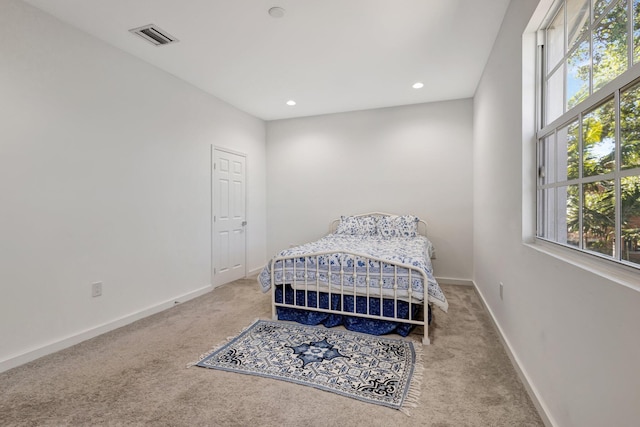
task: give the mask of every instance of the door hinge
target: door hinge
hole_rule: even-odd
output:
[[[218,164],[214,162],[213,167],[214,171],[216,169],[217,165]]]
[[[214,275],[217,274],[217,270],[218,269],[214,268]]]

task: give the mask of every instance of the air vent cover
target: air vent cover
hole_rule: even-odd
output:
[[[132,33],[137,35],[156,46],[160,46],[168,44],[177,42],[179,40],[168,33],[153,24],[147,25],[129,30]]]

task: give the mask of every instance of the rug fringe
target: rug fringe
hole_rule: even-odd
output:
[[[407,395],[400,409],[401,412],[408,416],[411,416],[411,412],[409,408],[417,408],[418,406],[421,395],[422,382],[424,374],[423,353],[423,347],[422,343],[412,341],[415,354],[415,361],[413,374]]]
[[[186,366],[187,369],[198,364],[200,362],[218,350],[232,340],[238,335],[227,337],[225,341],[213,347],[205,353],[200,355],[197,361],[188,363]],[[242,329],[237,335],[241,334],[250,328],[256,323],[262,319],[259,318],[255,318],[250,325]]]

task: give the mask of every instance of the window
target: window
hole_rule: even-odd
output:
[[[555,5],[539,32],[541,43],[538,60],[540,72],[539,128],[537,134],[537,237],[640,269],[640,0],[559,0]]]

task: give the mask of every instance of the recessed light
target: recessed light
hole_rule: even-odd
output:
[[[268,10],[269,15],[275,18],[279,18],[283,17],[285,13],[285,9],[284,9],[281,7],[273,7]]]
[[[285,103],[289,106],[295,106],[296,104],[297,103],[293,100],[289,100]]]
[[[423,87],[425,85],[421,82],[417,82],[412,85],[412,87],[415,89],[419,89]]]

